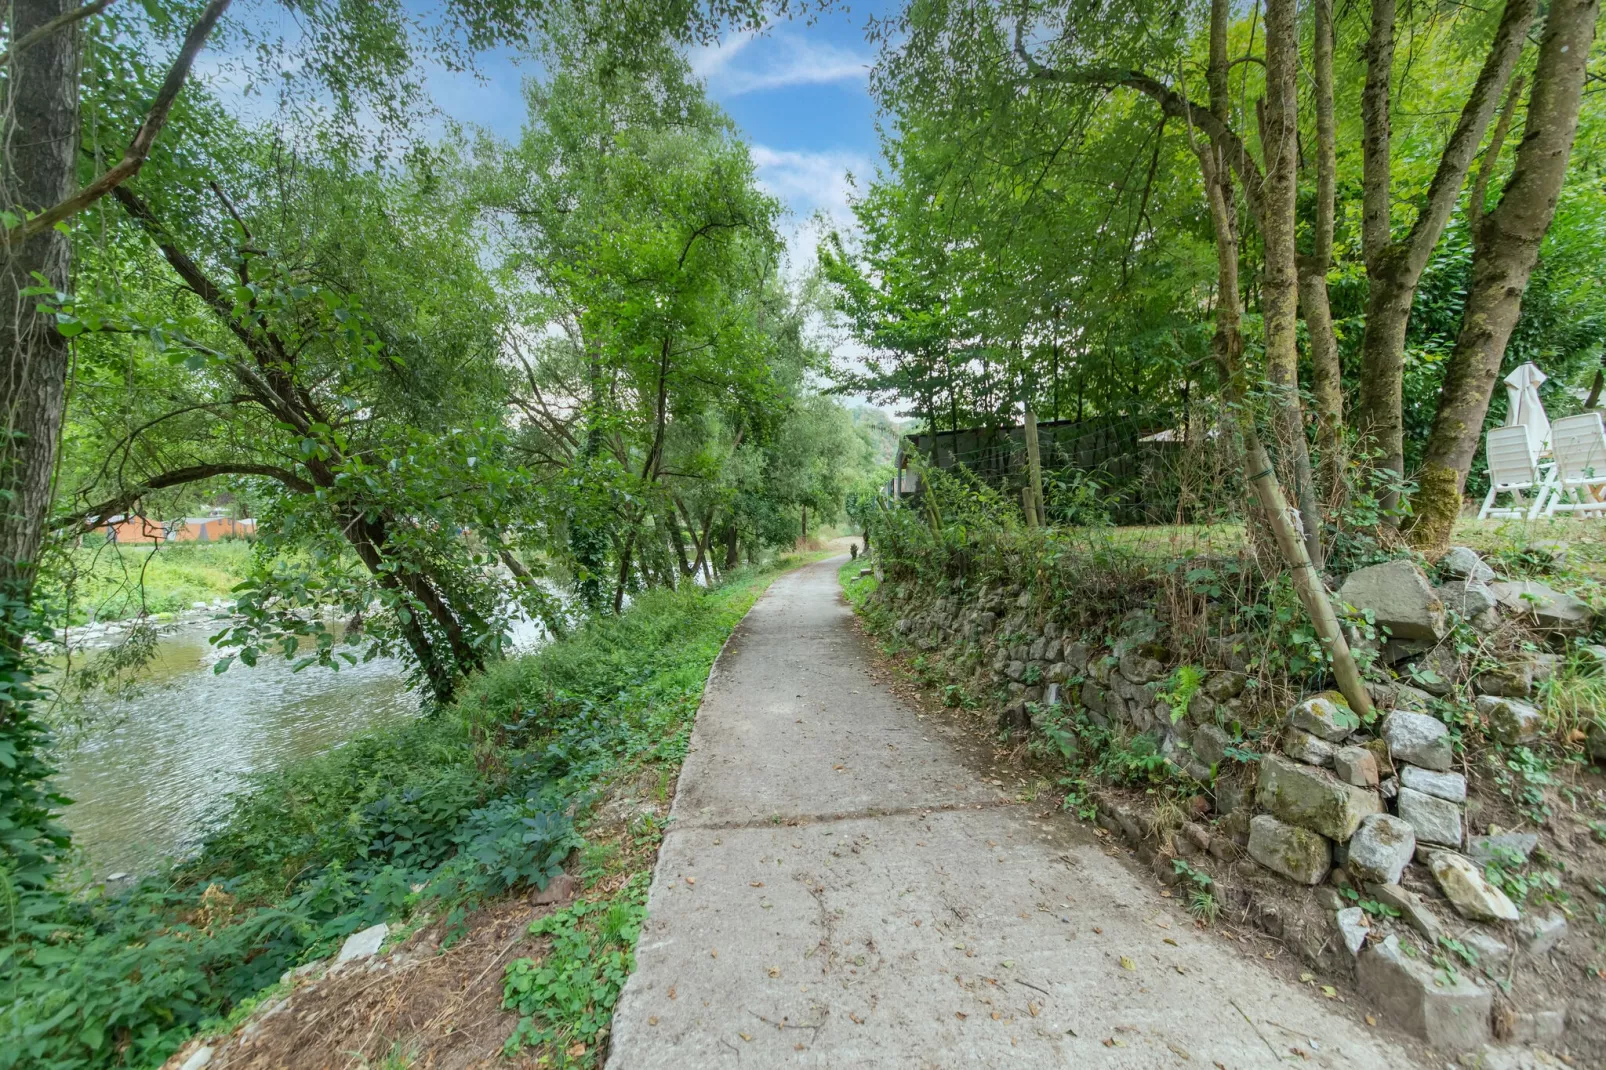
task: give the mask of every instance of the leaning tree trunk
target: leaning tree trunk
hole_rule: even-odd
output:
[[[71,244],[68,236],[53,228],[0,249],[0,327],[9,346],[0,392],[8,424],[0,444],[0,668],[10,682],[0,706],[0,746],[8,759],[0,765],[0,867],[18,887],[42,887],[69,845],[68,835],[52,817],[53,808],[66,802],[50,791],[45,730],[31,712],[28,663],[24,642],[34,625],[31,607],[63,416],[69,345],[49,315],[36,312],[37,298],[23,296],[41,274],[53,289],[65,291],[69,284]],[[50,34],[31,48],[12,54],[6,80],[3,145],[0,149],[1,206],[20,217],[57,205],[74,192],[79,139],[78,88],[80,37],[75,25]],[[12,5],[11,41],[17,41],[32,30],[78,6],[77,0],[39,0]]]
[[[1201,166],[1215,238],[1219,273],[1214,348],[1229,402],[1245,445],[1247,478],[1276,541],[1302,603],[1323,646],[1331,658],[1339,688],[1356,713],[1368,719],[1374,710],[1319,573],[1312,563],[1290,517],[1290,510],[1260,437],[1249,403],[1238,297],[1239,243],[1230,174],[1222,147],[1199,144],[1195,147]],[[1230,106],[1226,91],[1227,0],[1213,0],[1209,78],[1212,109],[1223,122]],[[1275,25],[1280,38],[1274,47],[1269,44],[1268,67],[1273,56],[1284,68],[1296,61],[1292,53],[1292,0],[1271,0],[1267,6],[1268,32]],[[1292,268],[1292,202],[1272,201],[1286,217],[1286,226],[1267,228],[1267,244],[1276,233],[1289,245],[1284,255]],[[1284,96],[1276,105],[1293,109],[1293,98]],[[1283,160],[1280,166],[1292,166],[1292,160]]]
[[[1594,39],[1599,0],[1556,0],[1550,5],[1527,113],[1525,135],[1517,153],[1515,167],[1496,208],[1480,220],[1482,204],[1474,204],[1475,238],[1471,283],[1458,338],[1450,359],[1423,465],[1416,502],[1417,522],[1411,533],[1413,544],[1433,551],[1447,546],[1509,338],[1521,311],[1522,298],[1555,210],[1577,129],[1588,56]]]

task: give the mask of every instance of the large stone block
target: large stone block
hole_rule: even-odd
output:
[[[1360,610],[1370,610],[1375,623],[1396,639],[1439,640],[1445,633],[1446,626],[1444,605],[1419,568],[1409,560],[1398,559],[1354,571],[1348,576],[1338,592],[1339,600]]]
[[[1528,704],[1514,699],[1486,694],[1479,697],[1476,702],[1477,711],[1484,720],[1487,733],[1493,738],[1508,744],[1530,743],[1538,739],[1543,731],[1543,717],[1537,709]]]
[[[1581,634],[1589,629],[1595,614],[1582,600],[1570,594],[1559,592],[1538,581],[1532,579],[1489,584],[1503,609],[1509,613],[1524,619],[1541,630],[1561,634]]]
[[[1258,806],[1284,822],[1300,826],[1340,842],[1348,841],[1364,817],[1384,810],[1377,793],[1345,783],[1328,771],[1299,763],[1277,754],[1265,754],[1261,760],[1257,796]]]
[[[1490,1016],[1492,1007],[1491,993],[1471,980],[1463,970],[1454,975],[1435,969],[1426,953],[1409,954],[1395,935],[1365,949],[1356,962],[1356,978],[1362,994],[1395,1024],[1437,1048],[1458,1051],[1477,1049],[1491,1040]]]
[[[1402,787],[1456,803],[1464,803],[1467,793],[1467,785],[1464,775],[1452,772],[1448,773],[1433,771],[1414,766],[1403,766],[1400,771],[1400,783]]]
[[[1251,819],[1248,849],[1250,857],[1263,866],[1297,883],[1314,886],[1324,880],[1331,867],[1331,845],[1327,839],[1306,829],[1284,823],[1267,814],[1260,814]]]
[[[1455,848],[1460,848],[1463,834],[1462,810],[1458,804],[1402,785],[1399,791],[1396,807],[1399,818],[1409,823],[1419,841]]]
[[[1385,884],[1397,884],[1406,866],[1412,859],[1416,844],[1414,829],[1408,822],[1387,814],[1374,814],[1364,819],[1349,842],[1345,867],[1352,877],[1365,882]]]
[[[1492,580],[1495,575],[1494,569],[1484,562],[1479,554],[1471,548],[1463,546],[1452,547],[1439,562],[1440,571],[1445,575],[1463,580],[1485,581]]]
[[[1441,771],[1449,770],[1453,757],[1448,728],[1444,723],[1429,715],[1396,710],[1385,718],[1382,725],[1382,736],[1387,741],[1390,755],[1394,760]]]

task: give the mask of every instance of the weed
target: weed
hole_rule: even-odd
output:
[[[634,947],[646,912],[647,874],[639,874],[613,897],[582,901],[532,922],[530,934],[551,937],[550,951],[539,961],[524,957],[508,965],[504,981],[504,1007],[516,1011],[521,1018],[504,1046],[504,1054],[511,1057],[524,1047],[543,1048],[557,1066],[594,1066],[620,992],[634,965]]]
[[[1164,689],[1159,693],[1158,698],[1169,706],[1172,725],[1180,722],[1186,715],[1191,701],[1199,691],[1206,677],[1206,670],[1191,664],[1182,664],[1176,668],[1166,682]]]
[[[1503,759],[1495,765],[1493,778],[1498,790],[1516,805],[1528,820],[1537,825],[1544,825],[1552,815],[1543,790],[1555,781],[1551,774],[1555,762],[1525,746],[1518,746],[1505,751]]]
[[[1355,888],[1350,886],[1345,886],[1339,889],[1342,896],[1361,908],[1367,914],[1375,917],[1398,918],[1402,916],[1401,912],[1398,908],[1374,899],[1363,898]]]

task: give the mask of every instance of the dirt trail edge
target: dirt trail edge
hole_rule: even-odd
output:
[[[1260,1067],[1291,1062],[1327,1066],[1398,1066],[1415,1063],[1409,1051],[1355,1021],[1308,987],[1289,984],[1212,934],[1196,931],[1185,913],[1113,858],[1074,820],[1013,799],[980,775],[956,734],[899,698],[873,677],[871,651],[839,595],[836,558],[779,578],[734,633],[710,674],[655,873],[636,971],[625,986],[614,1022],[609,1070],[667,1067],[893,1066]]]

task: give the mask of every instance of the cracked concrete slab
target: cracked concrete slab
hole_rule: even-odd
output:
[[[1179,1065],[1272,1066],[1294,1059],[1297,1046],[1321,1066],[1410,1064],[1411,1052],[1192,925],[1179,906],[1128,870],[1073,819],[1016,802],[977,775],[955,742],[871,677],[871,653],[839,597],[832,561],[780,578],[732,637],[705,694],[655,874],[634,972],[615,1016],[609,1067],[942,1067],[968,1065],[1143,1067]]]

